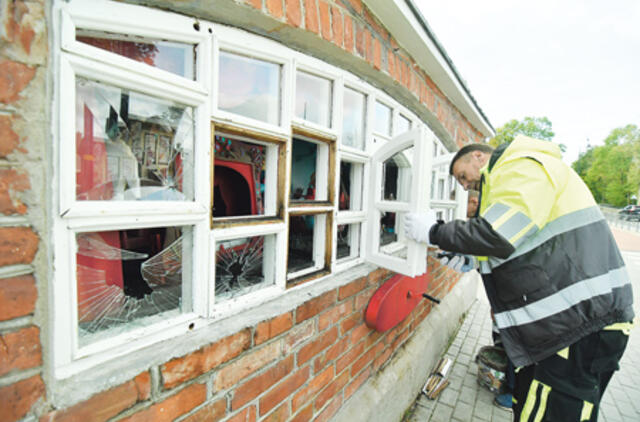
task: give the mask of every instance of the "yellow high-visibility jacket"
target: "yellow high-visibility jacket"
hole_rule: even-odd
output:
[[[559,148],[551,142],[520,136],[505,148],[498,148],[482,171],[482,186],[479,216],[468,221],[456,221],[435,226],[430,233],[431,242],[446,250],[476,255],[485,287],[505,349],[515,366],[525,366],[539,361],[572,344],[583,337],[613,323],[631,321],[634,315],[632,307],[632,289],[625,266],[607,223],[589,190],[577,174],[562,161]]]

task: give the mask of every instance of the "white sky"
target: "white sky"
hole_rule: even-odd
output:
[[[495,129],[514,118],[520,120],[525,117],[549,117],[555,133],[554,141],[568,145],[564,160],[571,164],[586,148],[588,138],[592,145],[600,145],[612,129],[629,124],[640,125],[640,0],[538,0],[534,1],[512,0],[414,0],[481,108]]]

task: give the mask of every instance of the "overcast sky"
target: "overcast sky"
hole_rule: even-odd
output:
[[[550,118],[556,135],[554,141],[568,145],[564,160],[571,164],[586,149],[587,138],[592,145],[599,145],[612,129],[629,124],[640,125],[640,0],[484,0],[414,0],[483,111],[495,129],[514,118],[520,120],[526,116]]]

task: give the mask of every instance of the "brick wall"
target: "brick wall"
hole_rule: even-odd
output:
[[[185,421],[233,421],[328,420],[355,391],[392,358],[431,309],[431,303],[425,300],[399,326],[383,334],[371,331],[363,322],[363,312],[372,294],[391,274],[381,269],[314,298],[293,310],[242,330],[194,352],[153,367],[122,383],[68,408],[55,409],[47,393],[46,359],[51,353],[46,343],[48,264],[46,251],[47,196],[52,194],[45,177],[50,147],[51,122],[49,118],[50,99],[46,82],[49,63],[45,0],[13,0],[0,2],[0,416],[3,421],[87,421],[92,420],[161,421],[179,419]],[[314,36],[390,79],[395,87],[402,87],[438,120],[458,145],[483,138],[444,96],[431,80],[402,49],[359,0],[228,0],[220,2],[263,13],[266,18]],[[457,283],[456,275],[438,267],[428,293],[442,298]],[[149,1],[174,9],[190,1]]]

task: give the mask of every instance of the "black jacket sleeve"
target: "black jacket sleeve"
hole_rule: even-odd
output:
[[[481,217],[475,217],[465,221],[461,220],[457,220],[447,223],[435,224],[430,231],[430,243],[438,245],[443,250],[478,256],[493,256],[502,259],[506,258],[513,253],[515,249],[511,243],[495,231],[487,221]]]

